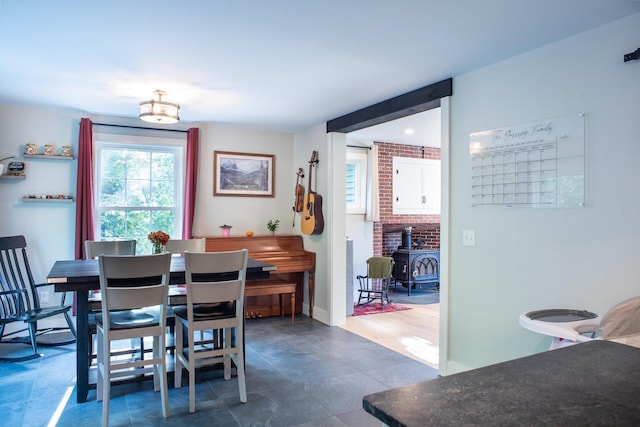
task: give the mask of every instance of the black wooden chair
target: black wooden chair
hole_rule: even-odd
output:
[[[65,294],[62,294],[60,305],[41,307],[39,299],[39,288],[50,285],[46,283],[36,285],[31,271],[26,252],[26,241],[24,236],[0,237],[0,344],[11,343],[31,344],[32,352],[25,356],[5,357],[0,357],[0,361],[9,361],[16,362],[34,359],[43,356],[38,353],[37,345],[64,345],[76,342],[76,331],[69,314],[71,306],[64,303]],[[38,328],[38,322],[58,315],[63,315],[68,327],[58,327]],[[72,333],[72,339],[68,333],[62,338],[57,337],[49,340],[36,340],[42,335],[67,329]],[[7,332],[9,328],[13,329],[12,324],[24,324],[24,328]],[[19,335],[26,330],[29,332],[29,336]]]
[[[367,261],[367,276],[358,275],[357,278],[359,282],[359,291],[358,305],[362,304],[364,298],[366,304],[376,299],[380,299],[382,307],[385,299],[389,303],[391,302],[388,295],[389,284],[392,280],[392,273],[395,260],[391,257],[370,257]]]

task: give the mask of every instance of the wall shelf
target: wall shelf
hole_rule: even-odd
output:
[[[23,202],[27,202],[31,203],[35,202],[46,203],[73,203],[75,200],[72,198],[58,199],[60,198],[49,198],[51,199],[43,198],[38,198],[24,197],[22,198]]]
[[[0,175],[0,179],[15,180],[24,180],[26,179],[26,175],[16,175],[2,174],[4,175]]]
[[[26,154],[26,153],[22,155],[25,158],[39,159],[52,160],[73,160],[74,156],[51,155],[37,154]]]

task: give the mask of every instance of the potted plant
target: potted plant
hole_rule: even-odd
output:
[[[275,219],[277,220],[269,220],[267,223],[267,228],[273,233],[271,234],[275,234],[275,233],[279,227],[280,222],[279,219]]]

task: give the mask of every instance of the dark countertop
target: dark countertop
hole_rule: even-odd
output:
[[[363,398],[363,409],[389,426],[496,425],[640,425],[640,349],[607,341],[592,341],[546,352],[420,383],[368,395]]]

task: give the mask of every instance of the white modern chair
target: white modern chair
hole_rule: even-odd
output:
[[[192,239],[170,239],[165,246],[165,250],[173,254],[182,254],[185,252],[205,252],[206,240],[205,238],[196,238]]]
[[[613,341],[640,348],[640,296],[627,299],[615,305],[602,316],[583,310],[569,310],[559,309],[539,310],[521,314],[519,321],[522,326],[535,332],[553,337],[550,349],[554,349],[597,339]],[[583,321],[579,317],[584,317]]]
[[[127,240],[105,241],[95,241],[87,240],[85,243],[85,259],[93,259],[100,255],[135,255],[136,251],[136,240]]]
[[[111,378],[132,375],[132,367],[137,375],[153,371],[154,389],[161,392],[163,417],[169,417],[166,357],[166,317],[171,258],[169,253],[164,254],[137,256],[99,256],[100,287],[102,295],[102,304],[101,313],[96,317],[98,341],[98,371],[97,400],[103,400],[102,417],[102,426],[108,426]],[[153,337],[153,351],[150,358],[122,359],[111,356],[111,345],[114,341],[128,339],[141,339],[145,337]]]
[[[244,300],[246,271],[248,251],[244,249],[239,251],[221,252],[185,253],[185,260],[187,295],[187,306],[173,307],[176,318],[175,346],[176,350],[174,387],[181,388],[182,370],[187,368],[189,379],[189,412],[195,412],[195,375],[197,367],[223,361],[225,381],[231,379],[231,360],[236,365],[240,400],[243,404],[247,401],[244,359]],[[212,331],[214,338],[218,330],[223,330],[223,340],[196,340],[197,331]],[[184,331],[186,331],[187,348],[183,347]]]

